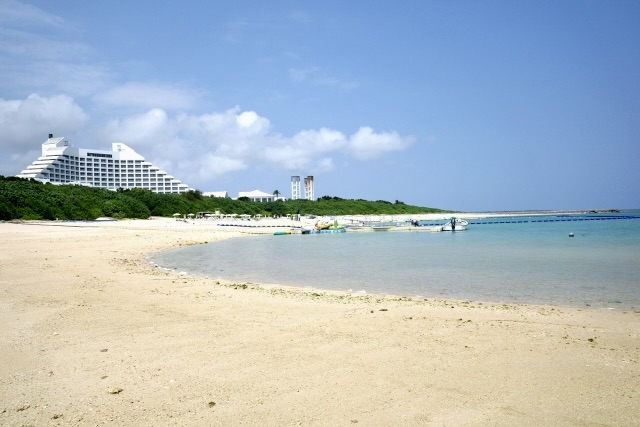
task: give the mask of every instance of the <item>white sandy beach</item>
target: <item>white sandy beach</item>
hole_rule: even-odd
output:
[[[171,247],[203,243],[271,229],[219,227],[205,221],[182,222],[162,219],[97,223],[0,223],[0,426],[48,425],[186,426],[354,426],[640,426],[640,313],[634,312],[368,296],[281,288],[249,283],[225,283],[168,272],[149,264],[144,256]]]

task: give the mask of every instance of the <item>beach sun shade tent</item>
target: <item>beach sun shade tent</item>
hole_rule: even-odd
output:
[[[179,213],[174,213],[173,215],[174,217],[178,217],[182,215]]]

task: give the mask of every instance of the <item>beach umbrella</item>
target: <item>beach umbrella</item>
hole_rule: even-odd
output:
[[[179,213],[174,213],[173,215],[174,217],[178,217],[182,215]]]

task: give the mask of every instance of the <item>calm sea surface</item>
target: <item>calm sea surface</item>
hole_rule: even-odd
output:
[[[537,216],[471,220],[467,230],[460,232],[356,232],[336,234],[268,236],[246,237],[168,251],[152,256],[151,260],[162,266],[212,278],[358,292],[501,302],[533,303],[619,309],[640,309],[640,218],[616,219],[625,216],[640,216],[640,211],[626,211],[620,214]]]

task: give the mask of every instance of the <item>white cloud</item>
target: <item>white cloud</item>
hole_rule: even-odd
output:
[[[335,151],[340,149],[345,145],[346,141],[345,137],[343,133],[335,130],[324,128],[319,129],[321,130],[305,130],[298,133],[291,139],[291,143],[313,154],[330,151]]]
[[[328,157],[324,158],[318,159],[316,171],[323,172],[329,171],[335,169],[335,166],[332,158]]]
[[[348,144],[348,151],[355,157],[362,160],[370,159],[378,157],[385,153],[392,151],[399,151],[405,149],[414,142],[414,137],[402,137],[395,132],[390,132],[376,133],[369,127],[361,127],[356,133],[350,136]]]
[[[395,133],[378,133],[365,126],[348,139],[341,131],[325,128],[301,131],[290,137],[273,132],[269,120],[253,111],[242,111],[237,107],[223,112],[198,115],[184,113],[173,117],[160,109],[153,109],[142,114],[111,121],[103,132],[113,139],[129,144],[134,148],[145,147],[139,151],[149,159],[189,184],[211,179],[223,175],[260,166],[289,171],[327,171],[335,168],[334,158],[338,156],[351,155],[359,159],[372,159],[385,153],[404,149],[412,142],[412,138],[404,138]]]
[[[41,151],[39,146],[37,147],[34,146],[35,149],[12,154],[8,155],[0,156],[0,175],[11,176],[19,173],[41,155]],[[46,138],[46,135],[43,135],[40,139],[43,143]]]
[[[236,120],[239,125],[244,128],[250,128],[259,118],[258,116],[255,112],[252,111],[248,112],[244,112],[237,116]]]
[[[144,113],[120,119],[112,119],[106,126],[103,134],[110,138],[127,144],[144,145],[154,145],[158,140],[162,140],[162,136],[170,133],[168,129],[169,125],[169,120],[165,111],[158,108],[154,108]]]
[[[143,113],[115,118],[102,125],[98,138],[85,137],[77,141],[69,138],[72,145],[85,148],[107,148],[111,142],[123,142],[160,167],[192,186],[202,185],[220,176],[260,167],[293,172],[306,171],[314,173],[335,169],[336,157],[352,156],[358,159],[371,159],[388,152],[406,148],[413,139],[400,137],[397,133],[377,133],[370,128],[363,127],[350,137],[339,131],[327,128],[303,130],[289,137],[274,132],[268,119],[253,111],[242,111],[237,107],[225,111],[200,115],[187,113],[171,114],[161,108],[152,108]],[[0,100],[0,126],[4,132],[1,144],[17,159],[30,159],[11,170],[7,164],[0,164],[0,174],[16,174],[37,157],[34,151],[50,132],[64,137],[75,133],[87,123],[88,117],[72,98],[62,95],[49,98],[31,94],[26,100]]]
[[[201,174],[198,176],[202,179],[206,179],[210,177],[211,171],[215,171],[215,175],[219,176],[246,169],[249,166],[241,159],[236,159],[213,155],[214,154],[209,154],[204,156],[199,160],[200,166],[197,170]]]
[[[13,153],[23,152],[34,147],[34,141],[44,141],[48,133],[70,133],[78,130],[84,126],[89,118],[82,108],[76,104],[72,98],[64,95],[49,97],[43,97],[37,94],[33,94],[22,100],[7,100],[0,98],[0,129],[2,129],[2,136],[0,140],[0,145],[3,149]]]
[[[327,170],[327,166],[331,163],[326,157],[320,158],[319,156],[324,153],[332,153],[337,154],[345,146],[347,141],[341,132],[324,128],[318,130],[306,130],[302,131],[290,138],[286,138],[276,135],[268,140],[269,145],[265,147],[261,155],[268,162],[274,164],[279,164],[285,169],[293,171],[300,170]]]

